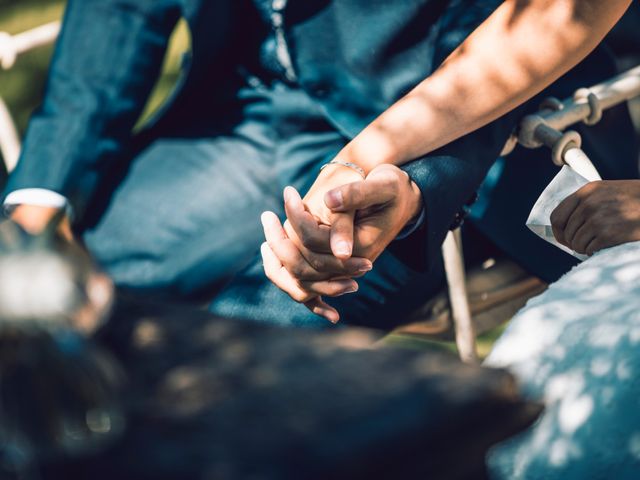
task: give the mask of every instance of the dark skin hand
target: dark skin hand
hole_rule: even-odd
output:
[[[589,183],[565,199],[552,213],[551,220],[554,236],[562,244],[579,253],[591,255],[602,249],[634,241],[640,241],[640,180],[622,180],[618,181],[599,181]]]

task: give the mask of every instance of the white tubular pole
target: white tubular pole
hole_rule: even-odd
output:
[[[605,110],[640,95],[640,66],[637,66],[609,80],[589,88],[586,92],[594,94],[597,99],[600,109]],[[541,115],[549,126],[561,131],[574,124],[586,120],[592,113],[592,109],[585,95],[568,99],[563,102],[563,107],[557,111]]]
[[[17,130],[9,111],[3,99],[0,97],[0,152],[4,161],[7,172],[11,173],[17,164],[20,155],[21,145]]]
[[[459,237],[459,229],[455,232],[448,232],[442,247],[446,275],[449,292],[452,316],[455,330],[456,343],[461,360],[466,363],[478,363],[475,340],[475,330],[472,321],[466,287],[466,277],[462,252],[462,246],[455,236]]]
[[[573,96],[561,102],[557,100],[557,105],[551,109],[546,108],[538,113],[526,116],[520,123],[519,131],[508,139],[500,156],[505,156],[512,152],[518,143],[527,148],[536,148],[542,144],[552,147],[543,138],[539,138],[541,126],[561,133],[574,124],[585,122],[590,125],[598,121],[603,111],[640,95],[640,66],[637,66],[609,80],[596,85],[590,88],[579,89]]]
[[[0,68],[6,70],[12,69],[19,55],[34,49],[54,42],[59,34],[61,26],[60,21],[55,21],[13,36],[5,32],[0,32]],[[15,124],[6,103],[0,97],[0,152],[5,163],[6,169],[9,173],[16,167],[20,155],[21,145]]]
[[[595,167],[585,153],[580,148],[569,148],[564,154],[564,162],[579,174],[590,182],[597,181],[602,179]]]
[[[55,21],[13,36],[5,32],[0,32],[0,67],[7,70],[13,67],[18,56],[26,52],[39,47],[53,43],[59,34],[61,26],[60,21]]]
[[[58,20],[35,28],[31,30],[18,34],[13,37],[18,53],[23,53],[41,46],[47,45],[53,43],[59,34],[61,28],[61,24]]]

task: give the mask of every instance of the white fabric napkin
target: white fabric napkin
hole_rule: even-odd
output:
[[[572,250],[557,242],[553,235],[550,218],[552,212],[563,200],[589,182],[570,167],[565,165],[550,183],[542,193],[533,207],[526,222],[527,227],[543,239],[579,259],[584,260],[588,257]]]

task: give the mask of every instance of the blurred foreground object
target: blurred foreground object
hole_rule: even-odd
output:
[[[608,478],[622,480],[640,479],[640,241],[603,250],[588,259],[549,287],[546,292],[531,300],[523,310],[516,315],[487,360],[489,366],[508,368],[515,374],[528,397],[545,400],[545,412],[533,428],[496,448],[489,457],[492,474],[497,479],[543,478],[548,480],[576,478]]]
[[[529,426],[541,411],[538,403],[522,401],[510,373],[461,364],[453,355],[435,351],[418,351],[373,347],[382,334],[369,330],[350,328],[322,331],[287,328],[219,318],[199,309],[157,301],[143,302],[134,297],[121,296],[101,338],[126,366],[130,387],[127,392],[127,430],[121,440],[105,452],[70,461],[45,464],[42,476],[46,479],[211,479],[350,479],[393,478],[484,479],[484,457],[490,445]]]
[[[111,283],[97,272],[85,252],[55,235],[55,223],[40,236],[29,235],[13,222],[0,222],[0,455],[0,471],[4,476],[17,475],[20,479],[40,460],[62,455],[73,455],[92,451],[111,440],[122,428],[122,417],[118,405],[117,392],[122,380],[120,370],[107,354],[90,343],[88,339],[102,323],[108,313],[112,295]]]
[[[521,400],[512,376],[508,372],[464,365],[450,354],[373,347],[381,335],[375,331],[347,328],[329,332],[283,328],[220,318],[193,307],[121,295],[107,322],[111,292],[82,250],[56,237],[54,222],[42,236],[29,236],[12,222],[0,223],[0,444],[0,477],[22,479],[256,479],[347,479],[421,477],[477,480],[485,476],[484,458],[490,446],[529,426],[541,412],[538,403]],[[122,389],[124,376],[118,365],[126,366],[127,390]]]

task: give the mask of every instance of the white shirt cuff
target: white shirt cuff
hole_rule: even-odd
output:
[[[14,191],[8,194],[5,199],[3,206],[8,214],[17,206],[25,204],[63,209],[67,209],[67,214],[70,214],[70,205],[67,199],[62,195],[51,190],[36,188],[29,188]]]

